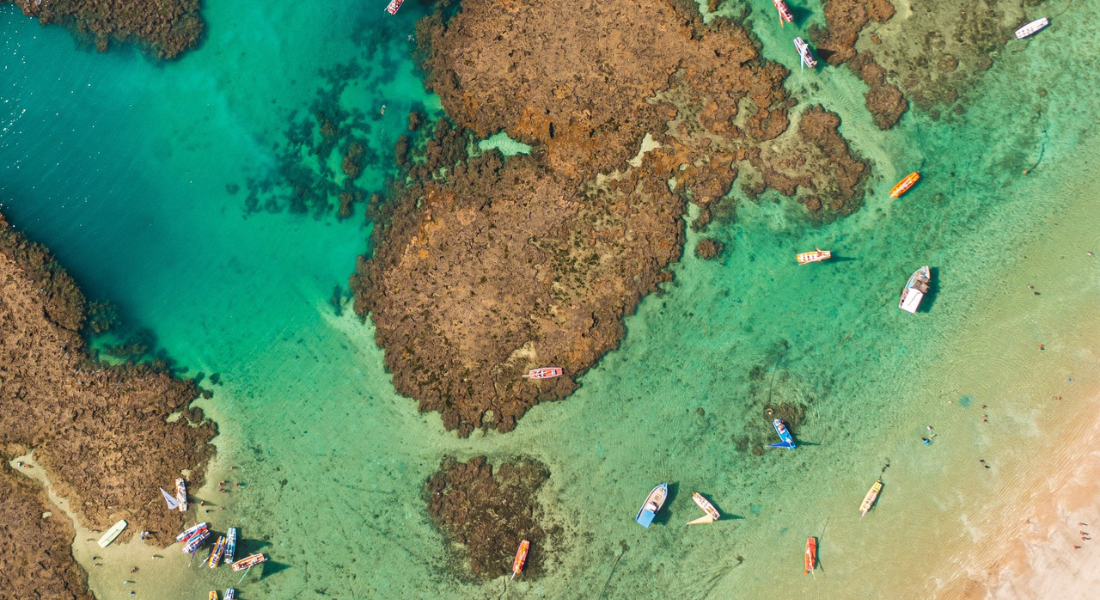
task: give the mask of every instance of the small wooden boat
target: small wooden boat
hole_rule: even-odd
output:
[[[901,293],[899,304],[900,309],[910,313],[915,314],[925,294],[928,294],[931,274],[929,266],[923,266],[913,273],[907,282]]]
[[[817,538],[812,536],[807,538],[805,553],[805,574],[809,574],[814,573],[817,562]]]
[[[698,507],[704,511],[705,515],[687,523],[687,525],[707,524],[717,521],[722,517],[720,513],[713,504],[698,492],[693,492],[692,499]]]
[[[223,600],[236,600],[236,590],[233,588],[227,588],[223,597]]]
[[[188,509],[188,496],[185,478],[178,478],[176,481],[176,498],[180,512],[186,512]]]
[[[216,590],[213,590],[209,592],[208,600],[218,600],[218,593]]]
[[[793,16],[789,8],[784,0],[773,0],[773,3],[779,14],[779,21],[782,29],[784,22],[790,23],[793,22]]]
[[[791,434],[783,421],[779,419],[775,419],[773,422],[773,426],[782,441],[769,445],[772,448],[778,448],[795,449],[796,445]]]
[[[522,540],[519,546],[512,565],[512,579],[521,572],[524,566],[530,546],[530,542],[527,540]]]
[[[1021,40],[1031,36],[1045,28],[1049,25],[1049,21],[1047,17],[1043,17],[1026,24],[1015,31],[1015,36]]]
[[[224,554],[226,543],[226,536],[219,536],[214,545],[209,556],[207,563],[211,569],[215,569],[219,564]]]
[[[187,554],[196,552],[206,539],[210,537],[210,531],[207,529],[202,529],[186,541],[182,549],[183,553]]]
[[[248,569],[256,565],[266,561],[266,557],[262,553],[258,553],[246,557],[233,563],[232,568],[233,571],[240,571]]]
[[[398,11],[402,5],[404,0],[392,0],[386,7],[385,11],[391,15],[395,15]]]
[[[795,37],[793,42],[801,59],[801,63],[807,67],[813,69],[816,67],[817,62],[815,58],[814,58],[807,42],[800,37]]]
[[[667,498],[668,491],[668,487],[667,483],[662,483],[651,490],[636,517],[636,521],[644,527],[648,528],[659,511]]]
[[[796,260],[801,266],[815,262],[820,262],[831,258],[831,251],[816,248],[814,252],[805,252],[796,255]]]
[[[125,520],[120,520],[105,532],[98,541],[98,545],[102,548],[105,548],[113,542],[122,532],[128,525]]]
[[[206,522],[202,522],[195,525],[189,528],[177,536],[176,541],[179,542],[183,542],[190,538],[199,532],[199,531],[208,527],[208,525]]]
[[[898,198],[907,192],[914,185],[919,181],[921,176],[919,172],[912,172],[895,185],[890,192],[890,198]]]
[[[883,484],[880,477],[872,486],[865,496],[860,506],[861,518],[873,507],[883,486]]]
[[[230,564],[234,561],[236,546],[238,535],[238,529],[235,527],[230,527],[227,531],[226,544],[224,556],[224,560],[226,564]]]
[[[545,367],[541,368],[530,369],[527,374],[523,377],[535,380],[554,378],[563,374],[563,369],[559,367]]]

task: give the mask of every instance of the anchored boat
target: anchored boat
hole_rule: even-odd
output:
[[[812,536],[807,538],[805,553],[805,574],[810,574],[814,573],[817,562],[817,538]]]
[[[236,545],[238,536],[238,529],[235,527],[229,527],[227,533],[227,538],[224,556],[224,560],[226,564],[230,564],[234,561]]]
[[[915,314],[925,294],[928,294],[931,274],[929,266],[923,266],[914,272],[901,292],[899,303],[899,308],[907,312]]]
[[[920,172],[912,172],[895,185],[890,192],[890,198],[898,198],[904,194],[918,182],[921,177]]]
[[[831,258],[831,251],[816,248],[814,252],[805,252],[796,255],[796,260],[801,266],[815,262],[820,262]]]
[[[124,520],[120,520],[105,532],[98,541],[98,545],[102,548],[104,548],[111,544],[121,533],[127,526],[127,522]]]
[[[1033,21],[1021,27],[1015,31],[1015,36],[1021,40],[1031,36],[1045,28],[1049,25],[1049,20],[1045,17]]]
[[[236,590],[233,588],[227,588],[223,597],[223,600],[236,600]]]
[[[404,0],[392,0],[386,7],[385,11],[391,15],[395,15],[398,11],[403,3]]]
[[[719,520],[721,516],[719,512],[713,504],[698,492],[693,492],[692,499],[698,507],[704,511],[705,515],[687,523],[687,525],[708,524]]]
[[[882,481],[880,477],[872,486],[865,496],[860,506],[861,518],[873,507],[883,486]]]
[[[256,565],[266,561],[266,557],[261,553],[257,553],[244,558],[232,564],[232,571],[240,571],[248,569]]]
[[[201,530],[206,529],[209,525],[205,522],[201,522],[189,528],[177,536],[176,541],[179,542],[184,542],[194,536]]]
[[[208,600],[218,600],[218,593],[216,590],[213,590],[209,592]]]
[[[180,512],[186,512],[188,508],[188,499],[186,483],[185,479],[181,477],[176,479],[176,498]]]
[[[647,497],[636,517],[636,521],[644,527],[648,528],[659,511],[667,498],[668,490],[668,486],[666,482],[654,487]]]
[[[205,528],[201,529],[188,539],[186,541],[182,549],[183,553],[188,554],[196,552],[206,539],[210,537],[210,531]]]
[[[207,562],[210,569],[215,569],[219,564],[224,554],[226,543],[226,536],[219,536],[212,549]]]
[[[802,64],[809,68],[814,69],[817,63],[810,50],[808,43],[800,37],[795,37],[793,42],[800,57]]]
[[[779,21],[782,29],[784,22],[790,23],[793,22],[793,16],[789,8],[784,0],[773,0],[773,3],[779,14]]]
[[[773,426],[782,441],[769,445],[769,447],[778,448],[795,449],[796,445],[791,434],[783,421],[777,418],[778,419],[773,420]]]
[[[521,572],[524,566],[530,546],[530,542],[527,540],[522,540],[519,546],[512,565],[512,579]]]
[[[530,369],[527,374],[523,377],[535,380],[554,378],[562,375],[563,369],[559,367],[545,367],[541,368]]]

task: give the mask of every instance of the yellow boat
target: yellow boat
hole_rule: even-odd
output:
[[[810,264],[810,263],[823,261],[831,258],[831,251],[816,248],[814,252],[807,252],[796,255],[796,261],[801,265]]]
[[[912,172],[904,178],[897,184],[893,187],[890,193],[890,198],[898,198],[909,190],[913,185],[919,181],[921,176],[919,172]]]
[[[881,479],[878,479],[872,486],[865,496],[860,506],[861,518],[873,507],[883,486]]]

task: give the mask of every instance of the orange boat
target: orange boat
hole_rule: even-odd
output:
[[[527,540],[522,540],[517,551],[512,568],[513,574],[511,580],[522,571],[530,546],[530,542]]]
[[[816,538],[811,536],[807,538],[805,553],[805,574],[809,574],[814,573],[817,562],[817,542]]]
[[[919,172],[912,172],[903,179],[891,189],[890,194],[891,198],[898,198],[907,192],[914,184],[918,182],[921,176]]]
[[[796,255],[796,261],[801,265],[810,264],[810,263],[823,261],[831,258],[831,251],[818,249],[812,252],[805,252]]]

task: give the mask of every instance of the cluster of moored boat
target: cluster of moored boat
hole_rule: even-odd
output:
[[[218,536],[211,549],[210,553],[203,563],[213,569],[217,568],[222,563],[231,565],[232,571],[243,571],[266,561],[266,556],[261,553],[253,554],[235,561],[236,550],[238,539],[238,527],[229,527],[225,535]],[[181,533],[177,536],[176,541],[182,543],[182,553],[187,554],[195,554],[212,535],[207,522],[203,522],[195,525]]]

